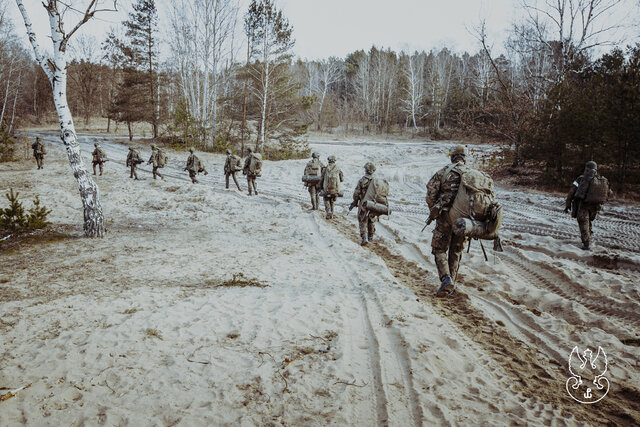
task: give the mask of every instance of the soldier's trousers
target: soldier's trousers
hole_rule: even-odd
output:
[[[577,215],[577,219],[580,231],[582,243],[585,245],[590,245],[592,232],[592,224],[596,217],[600,209],[600,205],[592,205],[584,204],[578,208]]]
[[[360,208],[358,211],[358,218],[360,235],[361,239],[366,237],[370,239],[374,237],[375,231],[375,224],[376,218],[370,216],[366,210]]]
[[[38,169],[42,169],[43,167],[43,160],[44,156],[41,154],[36,154],[35,157]]]
[[[452,231],[452,227],[448,220],[446,212],[436,220],[436,226],[433,232],[432,243],[432,254],[434,255],[440,281],[445,275],[449,275],[455,282],[461,257],[466,239],[464,236],[456,236]]]
[[[93,174],[96,175],[96,165],[99,165],[100,176],[101,175],[103,174],[103,162],[98,162],[94,161],[92,162],[93,168]]]
[[[316,185],[310,185],[308,188],[309,193],[311,198],[312,209],[317,211],[319,204],[319,196]]]
[[[197,177],[197,173],[191,170],[188,170],[189,176],[192,181],[192,183],[194,183],[198,182],[196,178]]]
[[[338,196],[336,195],[326,195],[323,197],[325,208],[325,209],[327,216],[332,216],[334,211],[334,207],[335,201],[336,200]]]
[[[258,194],[256,183],[256,176],[251,174],[247,174],[247,175],[248,192],[250,196],[252,194],[252,190],[254,191],[257,196]]]
[[[233,178],[233,180],[239,190],[241,190],[240,186],[236,177],[236,172],[226,172],[225,175],[226,188],[229,189],[229,179],[231,175]]]
[[[153,177],[155,180],[157,175],[158,176],[162,179],[163,179],[163,177],[158,170],[159,168],[155,166],[154,165],[152,170],[153,176]]]
[[[131,173],[130,174],[130,178],[134,178],[137,180],[138,178],[136,169],[137,167],[135,163],[130,166]]]

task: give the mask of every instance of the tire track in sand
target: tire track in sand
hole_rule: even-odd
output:
[[[328,252],[335,260],[335,265],[342,269],[342,276],[347,278],[354,293],[359,295],[366,331],[372,354],[373,370],[372,374],[375,384],[378,418],[378,425],[409,425],[420,426],[423,422],[423,416],[418,397],[414,388],[410,361],[407,350],[407,345],[401,334],[395,328],[389,327],[390,320],[384,312],[383,307],[375,291],[364,281],[356,280],[359,276],[357,271],[347,263],[344,263],[330,242],[325,241],[321,247],[316,239],[312,239],[315,245],[322,254]],[[316,215],[311,215],[310,220],[319,237],[323,235]]]
[[[539,350],[516,338],[503,329],[495,327],[495,323],[471,304],[468,296],[459,290],[453,298],[436,298],[431,290],[426,291],[423,279],[428,278],[436,282],[436,276],[416,265],[411,272],[406,266],[411,262],[402,256],[393,253],[383,245],[372,242],[369,246],[370,250],[382,259],[393,276],[401,283],[414,291],[422,302],[430,304],[437,313],[455,323],[466,336],[486,351],[504,370],[511,377],[512,383],[511,389],[526,396],[534,396],[555,409],[560,408],[575,416],[577,420],[590,423],[610,423],[625,424],[640,423],[640,392],[627,387],[622,387],[617,399],[606,399],[595,405],[577,405],[567,395],[561,383],[566,379],[567,373],[558,366],[543,362],[547,359]],[[332,223],[346,238],[358,243],[358,235],[352,225],[341,218]],[[562,406],[566,402],[571,406]]]

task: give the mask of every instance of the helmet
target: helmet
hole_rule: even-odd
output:
[[[597,170],[597,166],[596,162],[592,161],[586,162],[585,169],[590,169]]]
[[[227,156],[228,155],[232,154],[231,150],[229,149],[227,149],[226,152]]]
[[[253,149],[251,147],[247,147],[247,151],[250,153],[254,152],[253,151]]]
[[[36,137],[36,141],[41,141],[41,137],[37,136]]]
[[[318,158],[320,157],[319,153],[315,152],[312,153],[312,158]]]
[[[466,156],[466,152],[464,146],[460,145],[457,145],[451,152],[450,157],[453,163],[456,159],[460,159],[464,160]]]
[[[334,155],[330,155],[327,159],[329,163],[335,163],[336,159],[336,156]]]
[[[151,148],[153,149],[157,148],[156,144],[151,144]]]
[[[192,147],[190,147],[189,150],[190,153],[193,153],[194,152],[194,148]]]
[[[135,149],[131,146],[130,146],[127,148],[131,151],[132,151]]]
[[[97,143],[96,141],[94,144],[95,147],[98,147],[99,145],[98,141]]]
[[[364,166],[365,172],[367,173],[371,173],[375,172],[376,168],[374,164],[370,162],[367,162]]]

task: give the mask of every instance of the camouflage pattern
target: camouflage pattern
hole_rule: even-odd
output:
[[[103,165],[107,158],[107,156],[103,149],[97,143],[93,145],[96,147],[92,153],[92,158],[93,174],[96,175],[96,166],[99,166],[100,176],[102,176],[103,172]]]
[[[130,178],[135,178],[133,179],[138,180],[137,172],[136,170],[138,164],[143,163],[143,161],[140,156],[140,154],[137,150],[132,147],[129,147],[129,151],[126,160],[126,166],[130,167]]]
[[[325,207],[326,217],[327,219],[331,219],[333,217],[335,201],[337,200],[338,196],[337,194],[325,194],[323,197]],[[333,168],[337,169],[337,173],[339,176],[339,181],[343,183],[344,177],[343,173],[340,169],[335,163],[336,159],[335,156],[328,156],[329,164],[322,171],[322,176],[321,183],[323,183],[325,179],[325,174],[328,168]]]
[[[188,172],[193,184],[194,183],[198,183],[196,177],[199,172],[203,172],[206,176],[208,173],[205,168],[203,162],[193,153],[193,149],[190,150],[191,153],[187,160],[186,167],[183,169]]]
[[[458,168],[464,164],[464,148],[460,146],[451,154],[452,164],[444,167],[434,174],[427,184],[427,190],[426,201],[433,215],[436,219],[436,225],[433,232],[432,241],[432,249],[439,276],[441,282],[447,275],[455,282],[460,261],[466,240],[465,236],[455,236],[453,232],[448,213],[456,196],[461,180],[461,174]]]
[[[152,171],[154,180],[157,176],[163,179],[163,177],[158,170],[160,161],[159,156],[159,151],[155,145],[152,145],[152,153],[147,164],[152,164],[153,168]]]
[[[565,203],[565,212],[571,211],[572,216],[577,219],[581,236],[581,240],[585,249],[590,247],[592,232],[592,225],[602,207],[601,204],[586,203],[578,198],[576,198],[576,193],[585,179],[585,175],[593,177],[597,174],[596,170],[597,166],[595,162],[588,162],[585,168],[585,174],[580,176],[575,180],[568,193]],[[612,195],[611,189],[608,196]]]
[[[234,163],[234,157],[229,149],[227,152],[227,156],[224,167],[225,179],[226,189],[229,189],[229,178],[233,176],[233,180],[236,185],[237,189],[241,191],[236,175],[237,171],[235,171],[233,167]]]
[[[312,210],[317,210],[319,206],[319,192],[322,187],[322,178],[319,183],[314,185],[310,185],[306,183],[305,184],[308,190],[311,200]],[[317,163],[321,171],[321,175],[325,174],[324,173],[325,166],[319,158],[318,153],[313,153],[311,163]]]
[[[33,154],[37,164],[37,169],[43,169],[43,162],[45,154],[45,147],[40,137],[36,137],[36,141],[32,144]]]
[[[243,174],[245,174],[247,178],[248,190],[248,194],[252,196],[252,190],[258,196],[256,181],[257,176],[251,172],[249,167],[250,165],[252,149],[248,148],[248,154],[244,161]]]
[[[353,194],[353,200],[358,206],[358,214],[357,216],[359,224],[359,229],[361,238],[371,240],[375,233],[375,224],[377,217],[369,214],[367,210],[362,207],[363,199],[372,180],[374,168],[373,169],[365,167],[366,174],[358,181]]]

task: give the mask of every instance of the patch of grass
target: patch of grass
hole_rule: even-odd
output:
[[[165,191],[170,192],[175,192],[179,190],[180,190],[181,187],[179,186],[171,186],[166,188],[165,187]]]
[[[128,309],[123,311],[122,314],[132,314],[137,312],[138,311],[137,308],[130,308]]]
[[[270,286],[261,282],[255,278],[248,278],[242,273],[233,273],[232,279],[221,282],[215,283],[207,283],[216,287],[253,287],[264,288]]]
[[[239,336],[239,334],[235,332],[231,332],[226,335],[227,338],[232,339],[237,339]]]
[[[28,234],[18,234],[0,242],[0,252],[12,253],[25,247],[43,244],[49,244],[71,239],[74,239],[78,237],[65,231],[59,231],[51,227],[47,227]]]
[[[145,330],[145,334],[149,337],[153,337],[163,340],[161,333],[156,329],[154,328],[148,328]]]
[[[624,345],[640,347],[640,338],[629,338],[625,339],[622,339],[620,340]]]

